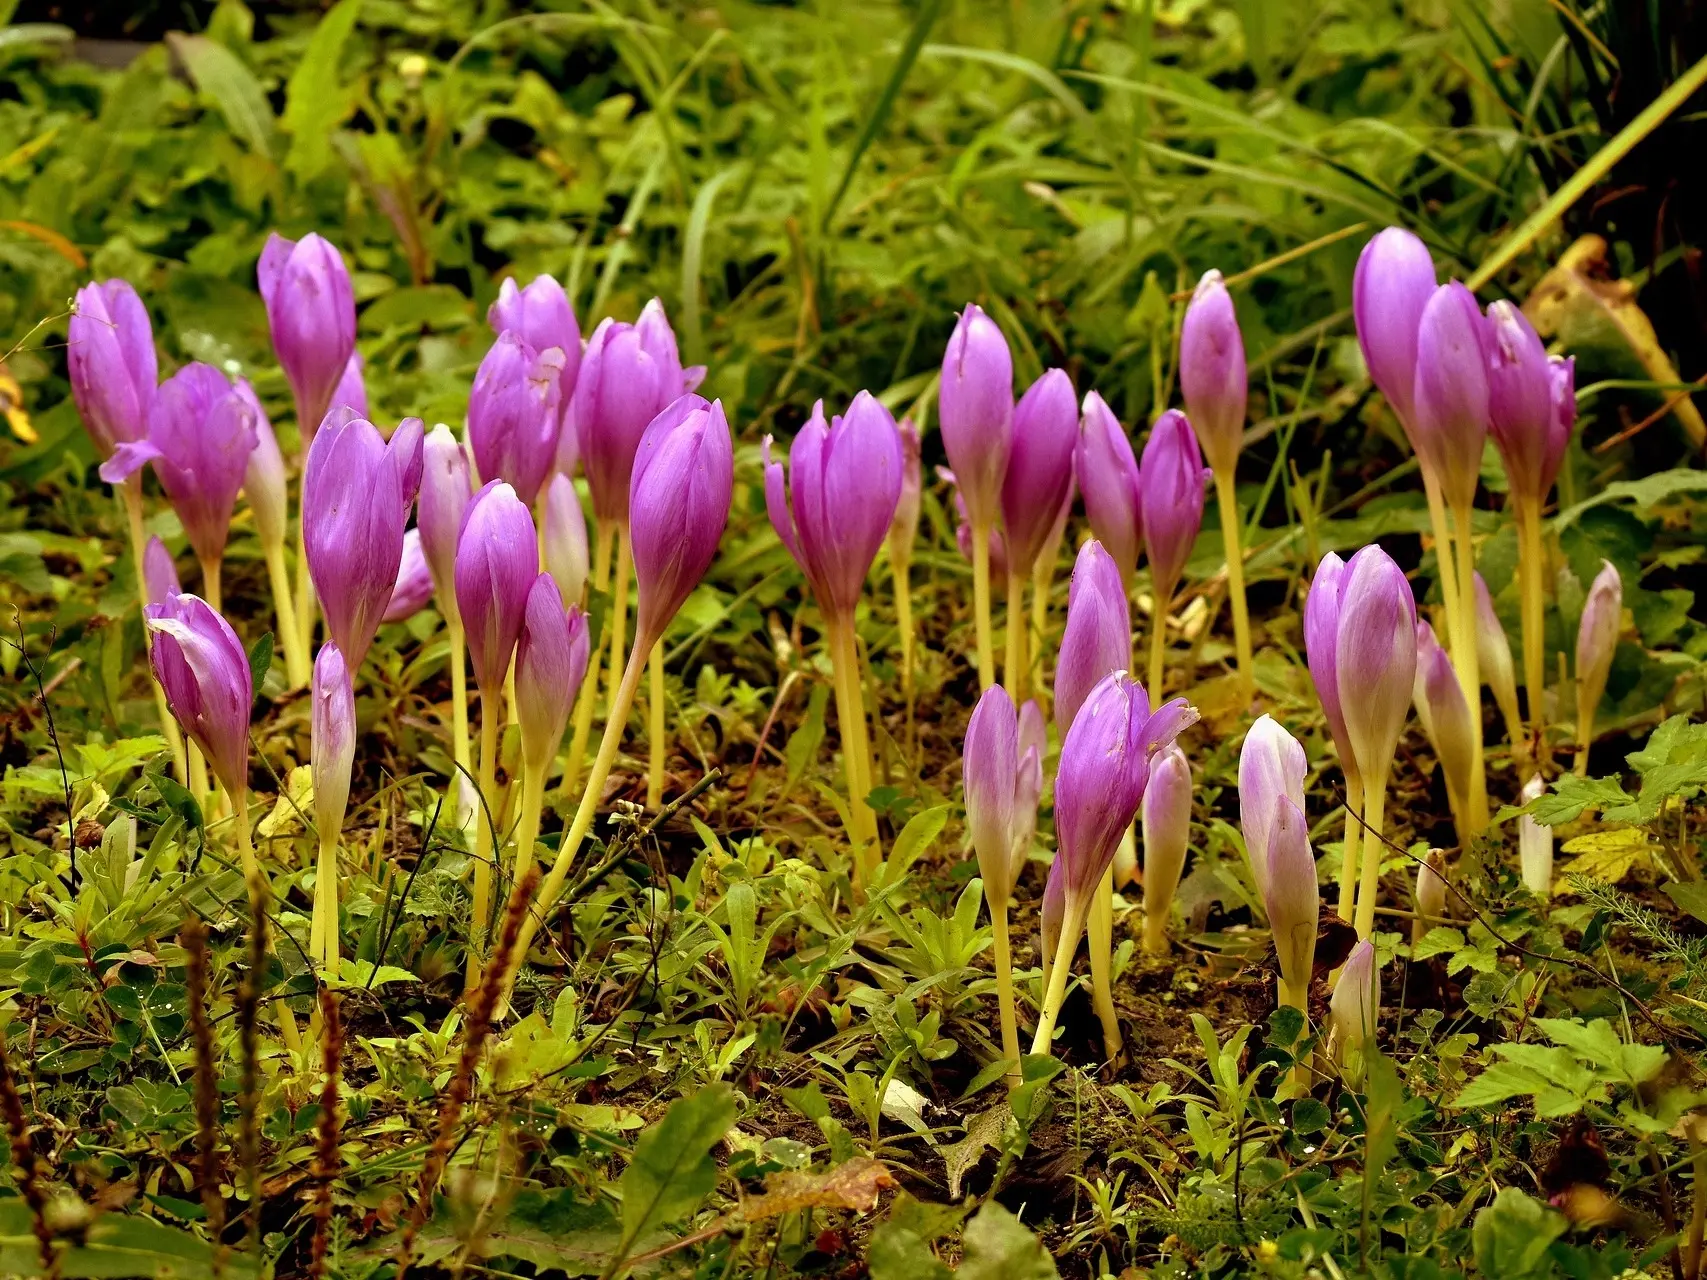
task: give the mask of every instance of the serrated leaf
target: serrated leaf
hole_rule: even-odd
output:
[[[1427,934],[1412,947],[1411,958],[1416,961],[1426,960],[1438,955],[1457,951],[1465,946],[1465,938],[1460,930],[1446,926],[1435,926],[1430,929]]]
[[[234,134],[260,155],[272,160],[274,119],[264,90],[248,67],[227,47],[206,37],[173,32],[166,35],[167,42],[198,89],[213,101]]]
[[[302,58],[288,81],[282,128],[292,136],[286,165],[306,181],[324,171],[331,159],[330,136],[349,111],[352,98],[339,72],[339,62],[346,42],[360,13],[363,0],[342,0],[319,20]]]
[[[1561,845],[1561,852],[1578,855],[1559,870],[1562,876],[1578,875],[1615,885],[1637,868],[1649,866],[1652,856],[1652,845],[1646,830],[1634,827],[1591,833],[1576,837]]]
[[[1533,1098],[1538,1115],[1555,1116],[1572,1114],[1581,1107],[1581,1099],[1576,1093],[1558,1086],[1548,1076],[1526,1065],[1510,1062],[1496,1062],[1470,1081],[1451,1103],[1456,1108],[1487,1107],[1515,1098]],[[1571,1060],[1568,1051],[1555,1049],[1563,1061]]]
[[[1574,821],[1586,811],[1600,812],[1613,806],[1630,803],[1632,799],[1616,778],[1581,778],[1568,774],[1557,779],[1548,791],[1531,803],[1526,810],[1513,810],[1514,813],[1527,811],[1539,824],[1556,827]]]
[[[651,1231],[683,1219],[696,1210],[715,1185],[718,1171],[708,1152],[729,1129],[737,1118],[733,1087],[721,1081],[673,1103],[662,1121],[641,1135],[631,1162],[620,1178],[624,1243],[629,1245]]]
[[[1478,1272],[1489,1280],[1520,1280],[1543,1273],[1541,1263],[1551,1245],[1566,1230],[1567,1218],[1514,1187],[1501,1188],[1493,1202],[1477,1214],[1472,1227],[1473,1250]]]

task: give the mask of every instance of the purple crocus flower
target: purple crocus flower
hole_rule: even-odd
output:
[[[547,484],[540,509],[542,551],[546,569],[552,576],[566,600],[573,604],[580,604],[589,572],[589,557],[586,519],[572,482],[567,475],[558,472]]]
[[[149,605],[162,604],[171,596],[182,591],[173,556],[158,536],[151,536],[146,546],[143,558],[143,573],[145,592],[145,603]]]
[[[632,541],[637,590],[636,653],[649,651],[711,564],[728,518],[733,490],[733,449],[722,405],[690,394],[682,397],[650,424],[635,454],[628,507],[633,516]]]
[[[322,645],[313,667],[311,710],[311,754],[316,826],[322,841],[334,839],[343,825],[350,788],[356,742],[356,712],[350,670],[335,642]]]
[[[1267,897],[1271,856],[1270,839],[1276,816],[1284,801],[1301,811],[1304,805],[1303,785],[1309,767],[1301,743],[1266,713],[1251,726],[1242,745],[1238,768],[1238,795],[1241,828],[1258,896]]]
[[[889,529],[901,492],[903,459],[899,433],[890,412],[868,392],[861,391],[844,414],[826,424],[821,400],[792,443],[787,479],[781,464],[771,459],[771,436],[763,442],[766,503],[772,525],[808,578],[821,608],[827,613],[850,619],[859,600],[867,573]]]
[[[1111,410],[1099,394],[1092,390],[1084,398],[1079,441],[1076,448],[1075,471],[1091,528],[1119,568],[1123,582],[1130,582],[1136,567],[1142,536],[1138,466],[1130,442]]]
[[[1346,572],[1345,562],[1333,551],[1322,556],[1306,597],[1303,623],[1308,665],[1345,776],[1354,786],[1359,776],[1341,705],[1337,660],[1338,636],[1342,589]]]
[[[483,699],[500,695],[525,618],[528,596],[539,573],[537,536],[529,511],[509,484],[494,480],[481,489],[468,506],[458,542],[454,570],[455,598],[467,635],[468,650]]]
[[[1302,1008],[1312,972],[1314,953],[1320,926],[1320,895],[1315,857],[1308,840],[1308,825],[1301,808],[1289,797],[1282,797],[1274,809],[1267,841],[1268,871],[1263,895],[1273,942],[1284,982],[1295,994],[1293,1005]]]
[[[1074,455],[1078,433],[1078,409],[1070,377],[1060,369],[1048,370],[1028,388],[1014,409],[1012,446],[1000,497],[1010,573],[1029,574],[1047,542],[1063,501],[1074,483]]]
[[[150,652],[154,673],[174,717],[207,758],[218,781],[230,796],[239,797],[247,791],[248,725],[253,696],[252,674],[247,654],[231,625],[201,597],[181,592],[144,608],[145,623],[154,636]]]
[[[328,631],[352,671],[358,670],[393,596],[402,559],[406,523],[422,477],[422,422],[406,418],[387,441],[372,424],[359,417],[342,423],[336,409],[325,420],[309,448],[303,484],[303,536],[310,575],[325,614]]]
[[[380,621],[387,623],[403,621],[423,609],[434,596],[434,584],[430,568],[424,554],[419,529],[409,529],[404,537],[402,555],[393,592]]]
[[[1472,503],[1479,480],[1481,456],[1489,419],[1489,390],[1486,360],[1486,323],[1471,292],[1456,280],[1437,289],[1424,309],[1418,328],[1416,375],[1412,399],[1412,440],[1420,465],[1438,477],[1447,504],[1455,510]]]
[[[1034,701],[1025,703],[1030,712],[1017,711],[1003,686],[993,685],[984,692],[968,723],[963,749],[963,769],[968,827],[988,896],[993,901],[1007,899],[1035,831],[1036,808],[1042,785],[1043,721]]]
[[[515,658],[516,715],[520,726],[524,763],[530,771],[543,772],[555,756],[588,666],[589,638],[585,615],[577,605],[566,610],[559,590],[550,573],[540,573],[528,593]]]
[[[150,409],[155,396],[158,368],[149,313],[132,286],[121,278],[83,286],[76,295],[76,307],[68,327],[67,365],[74,400],[98,453],[104,460],[121,444],[142,440],[148,432]]]
[[[574,417],[580,436],[580,451],[597,519],[622,521],[628,520],[631,475],[640,440],[656,417],[687,391],[675,336],[658,299],[651,300],[634,325],[606,319],[600,323],[589,340],[576,383]]]
[[[1001,497],[1013,442],[1013,367],[1008,343],[996,323],[977,306],[969,303],[959,318],[944,355],[938,398],[939,427],[950,465],[960,480],[973,524],[992,527],[1001,516]]]
[[[1341,708],[1355,764],[1365,785],[1378,785],[1387,775],[1410,709],[1416,665],[1416,614],[1414,598],[1404,574],[1381,547],[1372,544],[1357,552],[1347,565],[1342,579],[1335,659]]]
[[[498,297],[488,309],[488,322],[495,333],[512,332],[536,351],[542,353],[554,348],[562,352],[560,418],[568,414],[582,359],[582,344],[579,326],[571,304],[562,286],[551,275],[541,274],[521,289],[511,277],[502,281]]]
[[[1559,414],[1558,371],[1566,362],[1550,360],[1540,339],[1520,308],[1503,300],[1489,305],[1487,328],[1487,363],[1489,426],[1504,463],[1511,491],[1517,499],[1537,504],[1544,502],[1562,463],[1574,418],[1574,394],[1569,417]]]
[[[148,437],[121,444],[100,468],[101,479],[115,485],[151,461],[197,556],[204,565],[218,565],[223,555],[236,498],[243,485],[248,460],[258,441],[253,403],[235,389],[222,372],[204,363],[186,365],[159,387],[150,410]]]
[[[1130,664],[1132,639],[1129,607],[1118,567],[1099,541],[1087,539],[1078,553],[1070,585],[1067,620],[1057,660],[1054,687],[1054,712],[1057,729],[1063,739],[1087,697],[1109,674],[1126,670]]]
[[[369,418],[369,402],[365,384],[364,372],[365,362],[359,351],[352,351],[330,401],[329,409],[345,408],[356,417]]]
[[[1422,314],[1436,290],[1435,266],[1425,245],[1415,234],[1401,228],[1389,227],[1370,239],[1360,256],[1353,281],[1353,307],[1358,341],[1371,378],[1392,407],[1407,435],[1412,432],[1412,404],[1416,374],[1418,333]]]
[[[439,423],[422,441],[422,475],[417,506],[417,526],[420,532],[422,551],[428,565],[443,612],[456,610],[454,573],[459,538],[465,514],[472,496],[471,474],[466,452],[447,426]]]
[[[478,472],[483,478],[507,480],[530,507],[555,464],[559,429],[560,376],[565,364],[561,349],[536,350],[513,331],[505,330],[494,343],[477,372],[471,394],[468,415],[468,438]]]
[[[1242,448],[1247,407],[1248,379],[1245,351],[1234,305],[1220,272],[1212,269],[1202,276],[1186,312],[1180,336],[1179,381],[1186,407],[1212,465],[1217,473],[1230,474]]]
[[[1145,446],[1138,483],[1143,535],[1158,601],[1171,600],[1202,525],[1205,467],[1191,423],[1178,410],[1168,410],[1158,419]]]
[[[259,286],[266,307],[274,349],[294,393],[299,424],[307,435],[305,449],[330,408],[354,352],[356,321],[353,294],[348,270],[338,249],[315,233],[294,242],[274,233],[265,245],[257,267]]]

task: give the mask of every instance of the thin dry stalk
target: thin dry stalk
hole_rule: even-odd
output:
[[[332,1215],[332,1185],[340,1169],[339,1148],[340,1124],[339,1115],[340,1073],[344,1034],[341,1018],[341,1000],[330,988],[322,987],[319,996],[322,1026],[322,1079],[315,1162],[315,1183],[314,1228],[309,1275],[314,1280],[321,1280],[325,1276]]]
[[[59,1261],[52,1230],[46,1219],[46,1198],[42,1181],[42,1173],[30,1136],[25,1110],[5,1054],[3,1040],[0,1040],[0,1108],[8,1135],[20,1193],[30,1211],[32,1226],[45,1274],[55,1278],[59,1273]]]
[[[236,1015],[239,1033],[241,1060],[239,1103],[239,1149],[248,1197],[246,1233],[252,1250],[258,1255],[260,1244],[260,1145],[259,1122],[260,1086],[258,1032],[258,1010],[267,962],[267,922],[263,889],[251,883],[251,925],[248,941],[248,966],[239,994]]]
[[[197,1192],[205,1213],[210,1237],[217,1251],[221,1249],[224,1226],[224,1201],[219,1193],[220,1175],[217,1152],[219,1100],[213,1036],[207,1007],[208,971],[207,931],[201,920],[193,915],[187,918],[179,939],[187,954],[187,994],[195,1065],[194,1100],[196,1118]]]
[[[423,1166],[415,1202],[397,1249],[398,1268],[394,1280],[405,1280],[418,1238],[430,1210],[432,1198],[454,1148],[457,1126],[472,1092],[475,1074],[492,1027],[493,1014],[506,990],[508,976],[526,916],[541,875],[535,864],[518,880],[506,905],[500,938],[472,1000],[465,1029],[461,1055],[441,1101],[436,1134]]]

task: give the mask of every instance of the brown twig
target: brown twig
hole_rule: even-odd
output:
[[[30,1137],[27,1119],[4,1049],[4,1043],[0,1040],[0,1110],[7,1130],[20,1193],[30,1211],[32,1226],[45,1274],[51,1278],[59,1275],[59,1256],[54,1246],[53,1232],[46,1219],[46,1198],[42,1185],[42,1172]]]
[[[321,1280],[325,1275],[333,1206],[332,1187],[339,1171],[339,1136],[340,1069],[344,1035],[339,997],[331,988],[321,987],[319,994],[322,1029],[322,1081],[315,1161],[315,1182],[314,1227],[309,1274],[312,1280]]]
[[[208,961],[206,928],[197,916],[188,916],[179,939],[187,954],[187,998],[195,1062],[194,1099],[196,1119],[197,1187],[216,1254],[214,1266],[215,1275],[222,1269],[223,1257],[224,1202],[219,1193],[219,1172],[216,1147],[218,1135],[218,1084],[212,1031],[207,1008]]]
[[[253,1252],[258,1254],[260,1226],[260,1174],[258,1009],[267,960],[267,919],[262,898],[263,890],[251,884],[251,921],[246,972],[239,991],[236,1012],[241,1060],[239,1095],[239,1152],[249,1199],[246,1232]]]

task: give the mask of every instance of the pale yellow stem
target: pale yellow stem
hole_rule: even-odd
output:
[[[981,691],[990,688],[995,682],[991,612],[991,596],[989,546],[989,526],[974,522],[972,526],[974,609],[977,666]]]
[[[247,806],[247,789],[240,789],[227,797],[235,816],[239,842],[240,861],[248,888],[251,908],[256,927],[260,927],[268,895],[266,884],[255,855]],[[282,1040],[291,1054],[300,1054],[302,1047],[295,1019],[285,999],[278,1000],[278,1019]],[[269,952],[276,952],[276,944],[269,934]]]
[[[318,614],[318,602],[308,567],[302,518],[302,514],[299,509],[296,525],[296,616],[300,631],[300,647],[303,653],[312,653]],[[304,462],[306,454],[306,445],[304,451]]]
[[[1522,646],[1530,738],[1537,752],[1541,752],[1544,735],[1545,634],[1544,629],[1544,594],[1546,579],[1545,560],[1539,504],[1524,501],[1518,504],[1516,510],[1519,535],[1519,573],[1521,596]]]
[[[263,551],[275,608],[275,629],[284,659],[288,681],[292,690],[306,687],[311,678],[312,666],[309,656],[302,646],[303,640],[281,542],[264,544]]]
[[[1010,566],[1006,584],[1007,594],[1004,670],[1005,685],[1015,704],[1022,704],[1028,696],[1030,664],[1027,654],[1027,628],[1024,604],[1026,577]]]
[[[546,776],[550,764],[549,759],[538,767],[524,764],[521,786],[520,814],[516,830],[515,855],[512,871],[512,879],[519,884],[531,865],[540,825]]]
[[[203,597],[215,613],[222,613],[221,563],[217,560],[211,561],[199,559],[203,580]]]
[[[310,956],[333,976],[337,975],[339,958],[338,915],[338,865],[337,856],[339,832],[320,833],[319,841],[314,900],[311,922]]]
[[[1462,630],[1459,640],[1456,665],[1470,717],[1471,741],[1471,772],[1468,795],[1462,798],[1466,811],[1465,818],[1468,829],[1464,834],[1465,843],[1485,832],[1489,819],[1483,739],[1483,725],[1479,658],[1474,631],[1477,612],[1475,585],[1475,558],[1471,521],[1472,507],[1466,502],[1454,510],[1455,533],[1460,597],[1459,624]]]
[[[632,569],[631,543],[628,528],[619,524],[614,534],[616,551],[615,566],[614,600],[607,622],[610,632],[608,669],[612,672],[624,671],[628,663],[625,648],[629,585]]]
[[[1230,471],[1217,471],[1214,476],[1228,573],[1228,589],[1234,629],[1238,684],[1241,704],[1247,704],[1254,694],[1254,673],[1252,667],[1252,642],[1243,568],[1242,530],[1234,474]]]
[[[912,701],[914,684],[913,655],[914,640],[910,578],[910,559],[904,555],[898,556],[891,550],[890,563],[894,587],[900,657],[902,689],[909,706]]]
[[[1088,944],[1092,985],[1092,1001],[1102,1027],[1105,1060],[1112,1061],[1121,1053],[1122,1038],[1112,994],[1113,902],[1113,874],[1111,866],[1094,892],[1087,919]]]
[[[472,992],[478,984],[488,919],[491,907],[492,873],[495,854],[492,828],[498,809],[496,790],[496,770],[499,729],[503,722],[503,709],[483,690],[481,700],[479,775],[479,793],[483,807],[476,815],[474,872],[465,992]]]
[[[1046,559],[1041,558],[1034,568],[1032,577],[1031,618],[1032,643],[1029,647],[1033,660],[1032,674],[1036,691],[1035,695],[1046,715],[1048,711],[1047,700],[1049,684],[1044,664],[1045,639],[1056,557],[1052,555]]]
[[[450,672],[452,685],[452,723],[453,757],[460,770],[472,775],[474,767],[469,730],[465,631],[459,615],[453,614],[448,619]]]
[[[1168,611],[1171,606],[1172,590],[1165,593],[1156,588],[1153,592],[1154,605],[1152,615],[1148,667],[1148,693],[1152,706],[1160,705],[1163,699],[1166,647],[1166,630]]]
[[[1364,809],[1367,828],[1360,842],[1360,876],[1355,912],[1356,933],[1360,940],[1367,940],[1372,934],[1379,883],[1379,870],[1385,847],[1381,838],[1384,827],[1386,775],[1384,770],[1382,775],[1366,785]]]
[[[856,885],[864,887],[875,868],[878,854],[875,816],[867,801],[871,786],[869,749],[865,733],[865,707],[861,688],[858,652],[850,619],[831,618],[827,625],[837,709],[838,730],[841,734],[845,776],[849,790],[850,840],[854,847],[854,872]]]
[[[1354,771],[1344,770],[1346,795],[1342,861],[1340,871],[1337,913],[1341,920],[1350,923],[1353,917],[1359,862],[1359,849],[1362,842],[1362,830],[1360,822],[1363,812],[1364,796],[1361,781]]]
[[[989,899],[992,928],[992,959],[996,980],[1003,1057],[1012,1065],[1007,1075],[1010,1087],[1016,1086],[1020,1079],[1019,1064],[1020,1052],[1010,944],[1007,893],[999,885]]]
[[[1061,932],[1049,974],[1031,1050],[1033,1055],[1050,1053],[1054,1030],[1070,976],[1072,959],[1085,924],[1082,912],[1077,914],[1070,909],[1064,913]]]
[[[143,504],[140,473],[136,473],[117,488],[126,514],[139,606],[146,609],[148,597],[144,568],[146,548],[146,537],[143,525]],[[189,778],[184,738],[166,703],[164,692],[155,676],[151,660],[148,664],[148,672],[162,732],[172,759],[174,773],[180,783],[187,783]],[[143,632],[146,655],[152,653],[152,634],[147,627],[145,613]]]
[[[665,761],[665,691],[662,640],[652,646],[648,662],[649,676],[648,724],[649,744],[647,798],[647,807],[656,812],[662,804]]]

